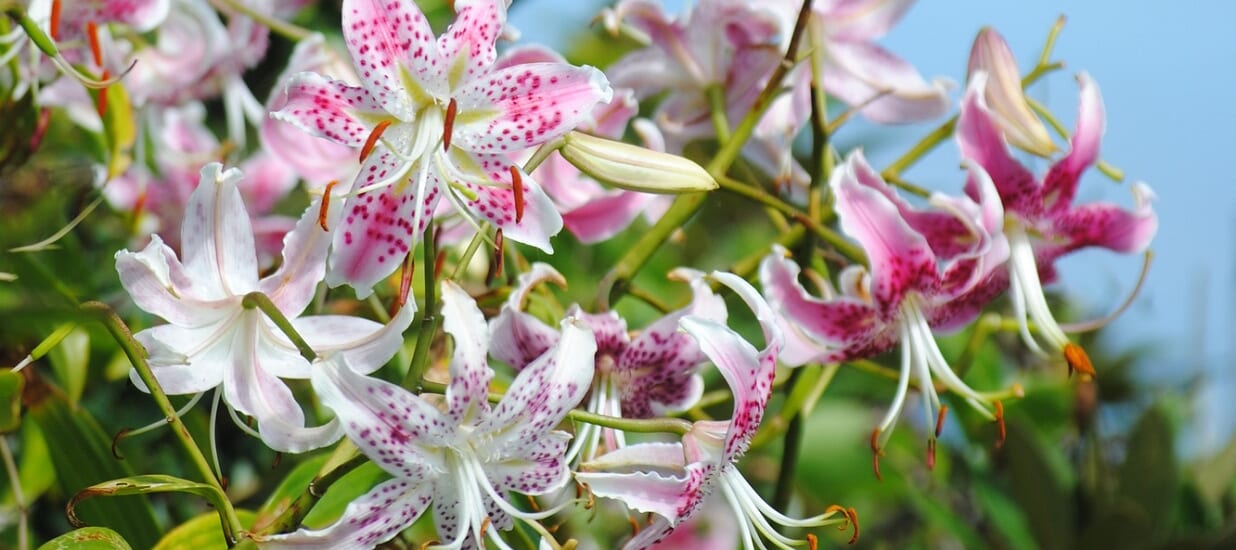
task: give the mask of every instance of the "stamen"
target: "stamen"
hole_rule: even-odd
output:
[[[948,409],[948,405],[941,405],[938,412],[937,419],[935,427],[935,437],[940,437],[942,432],[944,423]]]
[[[494,244],[494,260],[491,262],[489,271],[486,277],[486,286],[490,285],[495,279],[501,276],[504,265],[504,238],[502,229],[498,228],[495,233]]]
[[[927,445],[927,466],[929,470],[934,470],[936,459],[936,438],[929,438]]]
[[[525,495],[529,503],[530,508],[535,512],[540,512],[541,509],[538,503],[533,496],[529,495]]]
[[[479,535],[486,533],[490,529],[491,521],[487,515],[483,520],[478,534]]]
[[[96,110],[98,114],[101,118],[105,116],[108,105],[107,87],[99,89],[97,93]],[[102,80],[107,80],[110,76],[109,72],[104,68],[99,78]]]
[[[640,525],[638,521],[633,517],[627,516],[628,521],[632,528],[633,532],[633,536],[637,535],[640,531]]]
[[[816,536],[811,533],[806,533],[805,537],[808,543],[809,550],[818,550],[818,540]]]
[[[851,538],[848,542],[848,544],[852,544],[856,543],[860,535],[860,529],[859,518],[856,510],[853,506],[846,509],[846,515],[853,527],[853,534]]]
[[[323,197],[318,216],[318,221],[319,225],[323,231],[329,231],[327,220],[327,215],[329,207],[332,189],[338,184],[338,180],[331,180],[325,187],[323,193]]]
[[[826,508],[825,512],[820,517],[827,517],[839,512],[845,516],[845,521],[838,526],[838,531],[844,531],[848,529],[852,526],[854,532],[848,543],[851,544],[855,543],[859,537],[859,530],[858,515],[854,507],[847,508],[837,504],[832,504]],[[813,535],[807,534],[808,540],[810,543]]]
[[[124,458],[118,451],[118,444],[131,430],[128,428],[123,428],[117,432],[112,441],[111,448],[112,455],[118,460],[124,460]]]
[[[1088,356],[1082,347],[1076,344],[1070,342],[1063,347],[1063,355],[1068,365],[1070,377],[1075,371],[1091,378],[1098,377]]]
[[[228,489],[229,483],[229,478],[226,476],[222,476],[219,480],[221,488],[225,491]]]
[[[86,27],[90,49],[93,57],[94,63],[99,66],[102,66],[103,62],[100,44],[98,37],[98,27],[94,21],[87,21]],[[107,80],[106,75],[101,80]]]
[[[439,279],[441,275],[444,265],[446,256],[444,251],[440,250],[437,254],[434,265],[434,278]]]
[[[367,139],[361,150],[359,160],[363,163],[372,152],[378,140],[384,131],[392,124],[393,120],[384,120],[376,125]]]
[[[431,539],[419,545],[419,550],[426,550],[432,546],[439,545],[440,541],[436,539]]]
[[[453,130],[453,126],[457,112],[457,102],[453,97],[449,103],[445,114],[444,125],[444,132],[442,141],[444,152],[449,152]]]
[[[512,181],[514,196],[514,205],[516,217],[516,223],[521,223],[524,211],[524,192],[521,174],[516,166],[513,165],[509,167]]]
[[[996,449],[1000,449],[1004,443],[1006,436],[1006,427],[1004,417],[1004,409],[1001,401],[994,402],[995,410],[995,414],[998,432],[998,439],[995,445]]]
[[[410,293],[412,280],[415,269],[415,261],[412,254],[408,254],[405,258],[401,271],[399,292],[393,305],[390,312],[390,316],[395,317],[405,304]]]
[[[50,21],[49,26],[50,36],[53,41],[59,41],[59,34],[61,15],[61,0],[53,0],[51,7]]]
[[[39,113],[35,128],[31,135],[29,142],[29,149],[33,152],[39,148],[49,126],[51,118],[51,110],[48,108],[42,108]]]
[[[873,469],[877,480],[882,481],[882,477],[879,466],[879,460],[881,453],[879,442],[880,430],[877,428],[871,433],[870,444],[873,455]]]

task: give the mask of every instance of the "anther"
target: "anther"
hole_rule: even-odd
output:
[[[494,280],[502,274],[504,263],[504,238],[502,229],[498,228],[495,233],[494,244],[494,258],[490,265],[490,268],[485,281],[487,286],[491,284]]]
[[[96,111],[101,118],[105,116],[108,105],[107,87],[97,90]],[[100,80],[105,81],[110,78],[109,70],[103,69],[101,73]]]
[[[415,269],[415,262],[412,254],[408,254],[405,258],[401,270],[400,285],[398,294],[393,304],[389,315],[393,317],[400,311],[405,304],[410,293],[412,280]]]
[[[338,184],[338,180],[332,180],[324,187],[323,196],[318,215],[318,223],[323,231],[329,231],[327,220],[327,216],[333,188]]]
[[[860,535],[860,528],[858,515],[856,509],[852,507],[846,509],[846,514],[850,521],[853,527],[853,533],[851,538],[848,542],[848,544],[852,544],[856,543]]]
[[[1002,404],[999,400],[994,403],[995,409],[995,420],[997,424],[998,434],[998,438],[995,445],[996,449],[1000,449],[1004,443],[1006,436],[1006,426],[1004,416],[1004,409]]]
[[[1088,356],[1082,347],[1076,344],[1070,342],[1063,347],[1063,355],[1068,365],[1070,377],[1075,371],[1092,378],[1098,376]]]
[[[818,540],[816,536],[811,533],[806,533],[805,537],[808,543],[809,550],[818,550]]]
[[[491,521],[488,516],[483,519],[478,536],[482,535],[488,531],[491,525]]]
[[[98,37],[98,27],[94,21],[87,21],[86,26],[89,44],[95,65],[102,66],[103,62],[100,44]],[[106,76],[101,79],[106,80]]]
[[[944,423],[948,409],[948,405],[941,405],[938,412],[935,428],[935,437],[940,437],[943,429]]]
[[[522,177],[517,167],[513,165],[509,167],[512,180],[515,214],[516,223],[521,223],[524,211],[524,191]]]
[[[936,459],[936,438],[929,438],[927,445],[927,466],[929,470],[934,470]]]
[[[377,142],[384,131],[392,124],[393,120],[384,120],[376,125],[371,132],[361,150],[359,158],[360,162],[364,162],[372,152]]]
[[[879,460],[881,453],[878,438],[879,440],[880,431],[878,428],[873,431],[870,440],[870,444],[873,455],[873,469],[877,480],[882,481],[882,477],[879,466]]]
[[[429,547],[439,545],[440,541],[436,539],[431,539],[419,545],[419,550],[427,550]]]
[[[640,527],[639,523],[635,518],[631,516],[627,516],[628,521],[632,528],[633,532],[633,536],[636,535],[640,532]]]
[[[442,140],[444,152],[449,152],[453,130],[453,126],[457,112],[457,102],[453,97],[449,103],[445,114],[444,125],[444,132]]]
[[[131,430],[128,428],[124,428],[117,432],[113,438],[111,446],[111,454],[118,460],[124,460],[124,458],[118,451],[118,445],[122,439],[124,439]]]
[[[53,41],[59,41],[59,34],[61,15],[61,0],[53,0],[51,10],[49,26],[50,36]]]
[[[434,276],[435,280],[440,278],[445,262],[446,256],[445,251],[439,250],[436,256],[434,266]]]

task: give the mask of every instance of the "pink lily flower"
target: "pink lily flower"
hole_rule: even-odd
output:
[[[618,449],[582,464],[575,477],[598,496],[617,499],[639,512],[657,514],[654,522],[625,544],[625,548],[642,549],[664,539],[683,521],[693,516],[711,494],[719,490],[732,510],[745,548],[763,547],[760,535],[785,549],[802,543],[779,534],[771,523],[795,527],[809,527],[827,524],[834,512],[802,520],[791,518],[772,508],[753,490],[735,464],[745,453],[760,423],[772,389],[777,353],[781,346],[781,335],[770,307],[748,283],[733,274],[715,272],[710,276],[735,291],[756,314],[764,335],[765,347],[759,351],[735,332],[719,322],[690,315],[679,318],[679,327],[699,344],[700,349],[717,367],[733,393],[734,409],[730,420],[696,422],[680,443],[640,443]]]
[[[1069,152],[1056,163],[1039,179],[1010,155],[998,118],[986,104],[987,74],[980,72],[973,76],[962,105],[957,131],[957,139],[964,159],[980,166],[990,174],[1004,207],[1006,221],[1004,228],[1011,249],[1007,274],[1011,298],[1022,336],[1028,347],[1043,356],[1063,356],[1071,369],[1090,376],[1095,374],[1088,358],[1080,346],[1071,343],[1051,313],[1043,293],[1042,284],[1057,279],[1052,263],[1060,256],[1085,247],[1099,247],[1123,253],[1137,253],[1146,249],[1157,230],[1157,217],[1151,207],[1155,195],[1146,184],[1133,184],[1134,206],[1132,211],[1111,203],[1073,204],[1081,174],[1096,162],[1105,122],[1103,103],[1098,87],[1085,72],[1078,75],[1080,91],[1079,113]],[[1044,345],[1032,335],[1028,325],[1034,323]],[[974,197],[976,191],[973,180],[967,182],[966,192]]]
[[[549,533],[534,523],[557,512],[557,508],[535,513],[520,511],[508,501],[510,491],[537,496],[557,491],[571,479],[565,455],[570,434],[554,429],[582,399],[592,379],[592,357],[597,348],[591,331],[577,318],[563,320],[561,339],[519,373],[500,402],[492,408],[486,398],[493,372],[486,359],[490,333],[481,312],[468,293],[449,281],[442,282],[444,329],[453,338],[455,348],[449,367],[450,381],[442,408],[391,383],[363,376],[337,361],[329,361],[313,371],[313,385],[324,403],[335,411],[353,444],[394,477],[348,505],[341,519],[328,527],[269,537],[262,545],[267,548],[369,548],[390,539],[411,525],[433,502],[435,524],[444,548],[484,547],[486,537],[500,548],[509,548],[499,531],[512,529],[514,518],[531,524],[546,537]]]
[[[352,147],[362,147],[363,164],[342,224],[336,234],[327,281],[332,286],[349,283],[364,297],[375,283],[393,272],[416,242],[442,197],[446,197],[462,217],[476,224],[484,220],[501,229],[506,238],[552,252],[548,239],[562,228],[562,219],[537,183],[508,160],[509,155],[559,137],[585,119],[598,102],[608,102],[612,93],[604,75],[594,68],[555,63],[524,64],[494,71],[495,43],[505,23],[505,3],[489,0],[456,1],[457,19],[437,41],[423,13],[411,2],[376,3],[371,0],[346,0],[343,7],[344,36],[364,87],[356,87],[312,73],[300,73],[288,86],[287,105],[270,115],[292,123],[311,133]]]
[[[727,315],[724,301],[713,293],[700,272],[679,267],[670,277],[690,283],[693,293],[690,305],[666,315],[644,329],[633,339],[627,329],[626,321],[612,311],[595,314],[583,313],[577,304],[568,309],[567,317],[579,319],[593,330],[596,338],[595,374],[587,407],[589,412],[627,418],[649,418],[688,409],[700,398],[704,385],[697,368],[707,360],[694,339],[678,331],[679,321],[687,315],[723,323]],[[547,281],[566,284],[561,275],[549,265],[537,262],[529,272],[523,274],[498,316],[491,321],[491,354],[519,371],[561,339],[559,332],[522,310],[527,295],[535,285]],[[595,456],[603,438],[606,449],[613,450],[626,445],[624,432],[583,424],[567,457],[588,460]]]
[[[219,387],[229,408],[257,419],[257,435],[271,448],[286,452],[301,452],[329,444],[343,435],[336,421],[307,429],[304,416],[289,387],[279,378],[308,379],[310,364],[260,310],[244,308],[242,301],[247,293],[260,290],[288,317],[299,334],[319,353],[340,353],[360,372],[371,372],[382,366],[402,345],[401,333],[412,322],[412,307],[406,307],[385,326],[361,318],[329,315],[297,318],[310,302],[317,284],[323,277],[329,234],[319,228],[320,203],[312,204],[284,240],[283,261],[275,271],[259,280],[253,232],[237,185],[242,176],[238,169],[225,170],[216,162],[202,168],[201,180],[185,207],[180,257],[156,234],[142,252],[118,251],[115,259],[121,282],[139,308],[165,319],[169,323],[140,331],[135,336],[149,351],[151,367],[163,390],[170,395],[197,394]],[[133,370],[130,379],[141,389],[147,389]],[[337,218],[339,207],[333,207],[327,218]]]
[[[760,276],[765,294],[787,332],[787,352],[781,359],[791,366],[810,362],[834,362],[873,356],[901,343],[901,370],[893,404],[871,437],[877,457],[901,411],[912,375],[917,377],[928,425],[941,423],[943,414],[933,377],[989,419],[999,420],[993,410],[995,398],[970,389],[950,368],[933,338],[932,329],[953,330],[974,319],[985,305],[1002,290],[992,277],[1008,256],[1008,246],[1000,229],[1004,216],[990,178],[977,166],[971,166],[971,177],[979,202],[963,197],[932,196],[932,209],[918,210],[901,200],[856,150],[834,173],[830,181],[842,230],[861,244],[870,260],[870,271],[855,265],[840,273],[840,296],[827,289],[823,299],[811,296],[797,280],[801,269],[779,248],[761,263]],[[929,437],[929,452],[934,448],[934,437]]]

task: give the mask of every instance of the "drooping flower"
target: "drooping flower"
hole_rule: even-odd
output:
[[[243,174],[235,168],[224,171],[218,162],[202,167],[201,180],[185,207],[179,258],[156,233],[142,252],[118,251],[115,261],[122,285],[140,308],[165,319],[168,324],[146,329],[134,335],[149,351],[152,371],[166,394],[197,394],[219,387],[228,406],[257,420],[259,436],[273,449],[297,453],[331,443],[343,434],[337,422],[306,429],[304,414],[288,386],[280,378],[309,379],[311,365],[261,311],[243,306],[244,295],[257,290],[266,295],[317,353],[342,353],[353,367],[364,373],[378,369],[399,349],[402,331],[411,323],[413,307],[406,307],[386,326],[356,317],[328,315],[297,318],[310,302],[318,282],[322,279],[329,236],[318,224],[320,204],[312,204],[285,239],[281,265],[273,272],[259,280],[254,235],[237,185]],[[133,383],[145,391],[145,386],[132,371]]]
[[[494,71],[495,43],[505,23],[505,3],[494,0],[456,1],[457,19],[437,41],[425,17],[413,3],[346,0],[343,6],[343,33],[364,87],[356,87],[312,73],[301,73],[288,86],[287,105],[272,114],[307,131],[362,150],[364,161],[341,227],[336,234],[327,281],[333,286],[349,282],[364,297],[375,283],[391,273],[415,243],[442,197],[446,197],[467,220],[494,223],[507,238],[550,251],[549,237],[562,229],[562,219],[536,182],[509,161],[508,155],[556,138],[587,117],[596,103],[610,101],[611,91],[604,75],[594,68],[555,63],[522,64]]]
[[[1104,128],[1104,109],[1099,89],[1086,73],[1078,75],[1080,90],[1079,113],[1069,152],[1055,163],[1041,178],[1037,178],[1010,155],[1001,127],[986,100],[989,81],[985,72],[973,76],[962,105],[957,131],[957,139],[963,157],[969,162],[979,165],[990,175],[1003,206],[1006,221],[1004,227],[1010,247],[1007,277],[1011,298],[1024,340],[1030,348],[1045,356],[1063,357],[1071,369],[1093,376],[1094,372],[1083,349],[1068,340],[1051,313],[1043,293],[1042,283],[1055,281],[1054,260],[1065,254],[1085,247],[1099,247],[1123,253],[1137,253],[1147,248],[1157,229],[1157,217],[1150,205],[1155,196],[1148,186],[1139,182],[1132,187],[1135,205],[1131,211],[1110,203],[1075,205],[1074,200],[1081,175],[1097,161],[1099,147]],[[973,197],[979,193],[973,179],[966,184],[966,192]],[[1030,333],[1029,322],[1034,324],[1044,346]]]
[[[834,173],[830,181],[842,230],[861,244],[870,261],[870,271],[858,265],[845,269],[839,276],[841,295],[810,296],[797,279],[801,269],[779,248],[761,263],[760,276],[764,291],[787,333],[787,353],[781,358],[788,364],[842,361],[876,355],[900,343],[901,357],[900,375],[893,404],[875,431],[871,441],[877,457],[901,411],[912,376],[917,378],[929,427],[943,417],[934,377],[989,419],[995,419],[993,397],[971,389],[950,368],[933,338],[932,329],[952,330],[975,318],[983,306],[1002,290],[992,277],[1008,256],[1007,243],[999,230],[1004,218],[991,181],[979,167],[971,166],[970,174],[979,198],[932,196],[930,209],[918,210],[899,198],[856,150]],[[929,450],[934,448],[934,437],[929,438]]]
[[[444,330],[453,337],[455,349],[449,366],[450,378],[443,409],[399,386],[361,375],[335,360],[314,367],[313,383],[324,404],[334,409],[349,437],[361,451],[394,477],[348,505],[341,520],[325,528],[272,536],[264,544],[272,548],[367,548],[386,541],[408,527],[433,503],[435,525],[445,548],[484,547],[486,537],[500,548],[509,548],[498,532],[513,528],[513,518],[532,523],[557,511],[534,513],[520,511],[508,501],[510,491],[536,496],[559,490],[570,478],[565,455],[570,434],[554,429],[582,399],[592,378],[592,359],[596,346],[591,331],[577,318],[563,320],[561,338],[520,372],[501,401],[492,408],[486,399],[493,373],[486,359],[490,333],[479,309],[465,291],[447,280],[442,287]]]
[[[759,351],[731,329],[716,321],[689,315],[679,318],[679,327],[697,343],[704,355],[715,364],[732,391],[734,402],[733,415],[726,421],[696,421],[680,443],[639,443],[620,448],[582,464],[575,477],[598,496],[618,499],[637,511],[655,513],[656,519],[626,544],[625,548],[644,548],[666,537],[683,521],[693,516],[709,496],[719,490],[734,514],[745,548],[763,548],[761,536],[784,548],[802,544],[777,532],[771,524],[796,527],[810,527],[828,524],[834,512],[802,520],[791,518],[772,508],[753,490],[735,464],[745,453],[760,423],[770,397],[781,336],[771,309],[753,288],[739,277],[726,273],[714,273],[710,276],[735,291],[755,313],[763,332],[765,347]]]
[[[642,330],[633,339],[628,332],[626,322],[614,311],[594,314],[583,313],[578,305],[571,306],[566,317],[578,318],[593,330],[596,338],[595,373],[587,408],[591,412],[624,418],[647,418],[688,409],[699,399],[704,385],[697,368],[706,360],[694,338],[678,331],[679,322],[685,315],[722,323],[727,316],[724,300],[712,293],[702,273],[684,268],[671,272],[671,277],[689,283],[693,292],[691,304],[668,314]],[[491,321],[492,355],[517,369],[521,369],[554,345],[560,338],[559,333],[535,317],[522,311],[528,292],[537,284],[549,280],[563,285],[562,275],[546,264],[537,263],[519,281],[499,315]],[[584,424],[579,431],[569,456],[588,460],[595,455],[603,438],[605,448],[612,450],[626,445],[622,431]]]

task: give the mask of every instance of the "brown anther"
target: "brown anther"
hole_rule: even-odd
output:
[[[880,431],[878,428],[873,431],[870,440],[870,444],[873,455],[873,469],[877,480],[882,481],[882,477],[879,466],[879,458],[882,452],[879,445],[879,440]]]
[[[638,520],[631,516],[627,516],[628,521],[631,526],[633,530],[633,536],[638,534],[641,528]]]
[[[482,522],[480,529],[478,533],[478,536],[483,534],[488,531],[491,525],[491,521],[489,517],[485,517]]]
[[[1097,375],[1087,354],[1081,346],[1073,343],[1067,343],[1063,349],[1063,355],[1068,365],[1070,377],[1074,372],[1078,372],[1093,379]]]
[[[226,476],[221,476],[219,480],[220,486],[223,490],[227,491],[229,484],[229,478]]]
[[[128,428],[123,428],[115,434],[112,441],[111,450],[112,455],[118,460],[124,460],[124,458],[118,451],[118,444],[131,430]]]
[[[398,294],[393,304],[389,315],[393,317],[398,313],[407,302],[407,298],[410,294],[412,281],[415,269],[415,262],[412,254],[408,254],[405,258],[401,270],[400,285]]]
[[[449,103],[445,114],[444,125],[444,132],[442,140],[444,152],[449,152],[453,130],[453,126],[457,113],[457,102],[453,97]]]
[[[445,263],[446,256],[445,251],[439,250],[435,258],[434,269],[434,276],[435,280],[440,278],[442,272],[444,267]]]
[[[385,120],[378,123],[371,132],[361,150],[359,157],[360,162],[364,162],[372,152],[377,142],[382,134],[393,122],[393,120]]]
[[[331,193],[334,187],[338,184],[338,180],[331,180],[324,188],[322,200],[318,215],[318,223],[323,231],[329,231],[327,216],[331,197]]]
[[[514,198],[515,218],[516,223],[521,223],[524,211],[524,191],[522,177],[517,167],[513,165],[509,167],[512,180],[512,185]]]
[[[997,424],[998,434],[998,438],[995,445],[996,449],[1000,449],[1004,443],[1007,434],[1004,416],[1004,409],[1002,403],[998,401],[994,402],[995,410],[995,420]]]
[[[846,514],[853,527],[853,533],[851,538],[848,542],[848,544],[852,544],[856,543],[860,535],[860,528],[858,515],[856,509],[852,507],[846,509]]]
[[[502,229],[498,228],[495,233],[494,244],[494,258],[487,273],[485,282],[488,287],[496,278],[501,276],[504,265],[504,238]]]
[[[51,8],[49,27],[49,33],[52,40],[57,42],[59,39],[59,34],[61,15],[61,0],[53,0]]]
[[[929,438],[927,446],[927,466],[929,470],[933,470],[936,462],[936,438]]]
[[[935,428],[935,437],[940,437],[943,429],[944,423],[948,409],[948,405],[941,405],[938,412]]]
[[[815,535],[811,533],[806,533],[805,537],[808,544],[809,550],[818,550],[818,539]]]
[[[86,24],[86,29],[88,37],[89,45],[92,55],[94,63],[99,66],[102,66],[103,62],[101,48],[98,36],[98,29],[97,24],[93,21],[88,21]]]
[[[440,544],[440,541],[436,539],[431,539],[419,545],[419,550],[426,550],[430,547]]]

